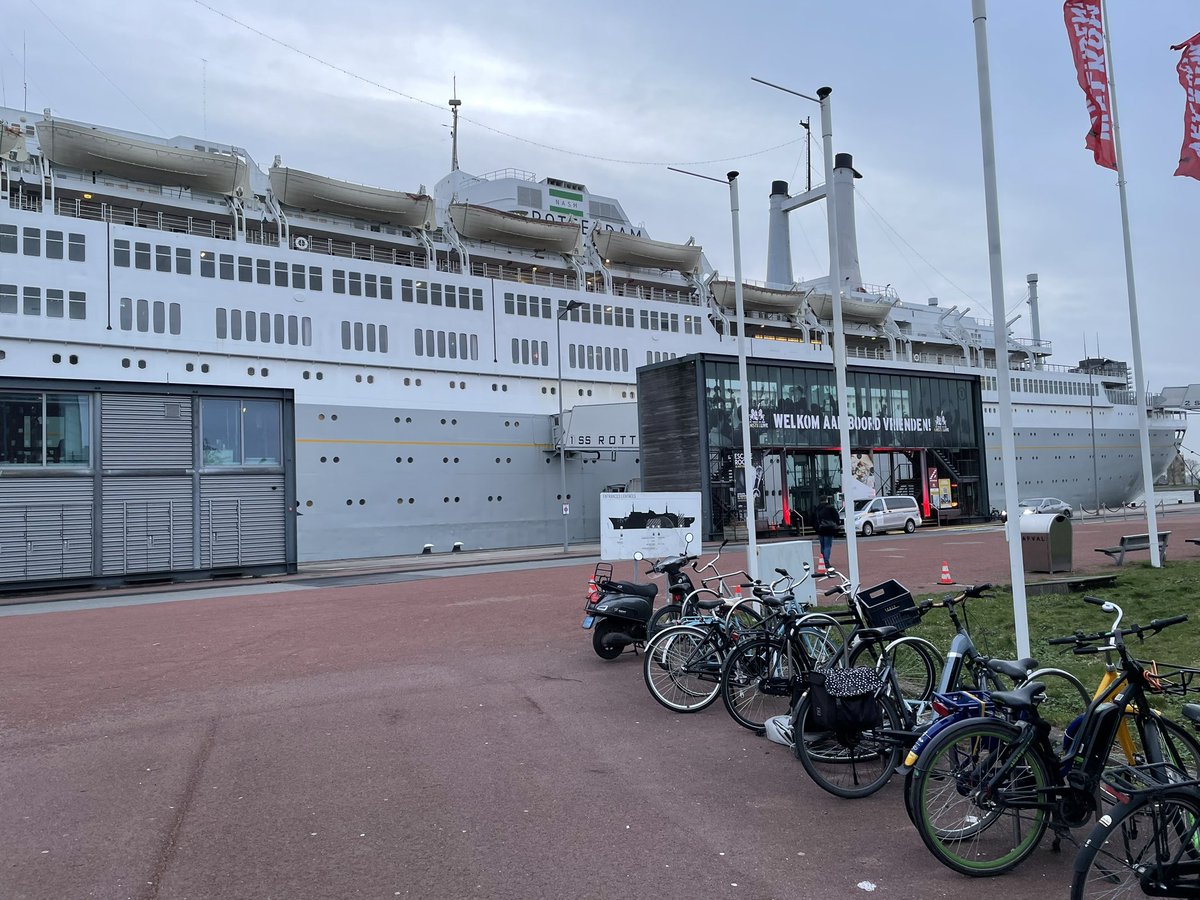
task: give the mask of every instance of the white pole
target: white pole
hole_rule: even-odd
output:
[[[1005,311],[994,141],[987,42],[985,0],[972,0],[972,12],[975,30],[978,82],[992,303],[1002,465],[1007,515],[1005,529],[1009,550],[1017,650],[1018,656],[1030,656],[1030,646],[1018,503],[1018,488],[1012,410],[1007,328]]]
[[[755,473],[751,452],[751,444],[747,362],[745,343],[746,326],[744,309],[740,235],[737,171],[732,171],[727,174],[729,184],[732,225],[736,315],[738,332],[737,345],[740,391],[741,421],[746,505],[745,509],[747,533],[747,571],[753,580],[757,580],[756,520],[754,498]]]
[[[1107,74],[1122,221],[1123,239],[1135,382],[1135,401],[1137,408],[1145,508],[1150,545],[1150,559],[1152,567],[1161,567],[1162,562],[1159,549],[1149,437],[1147,403],[1141,345],[1126,188],[1120,131],[1118,120],[1114,70],[1106,4],[1101,2],[1102,24],[1107,62]]]
[[[854,591],[861,587],[857,544],[851,484],[853,477],[850,460],[851,449],[849,431],[848,387],[846,369],[846,349],[842,310],[842,278],[838,242],[837,205],[834,194],[834,158],[832,142],[832,122],[830,101],[831,87],[821,87],[817,92],[820,104],[824,160],[830,267],[830,289],[833,312],[833,347],[837,401],[836,407],[839,432],[842,493],[846,507],[844,516],[846,533],[849,575]]]

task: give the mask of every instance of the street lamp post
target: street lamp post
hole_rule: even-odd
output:
[[[557,386],[559,409],[558,415],[560,466],[560,475],[563,530],[563,553],[569,552],[569,504],[567,498],[567,490],[565,456],[566,451],[563,397],[561,338],[561,321],[570,312],[583,305],[579,300],[571,300],[561,308],[556,318],[556,353],[558,361],[557,372]]]

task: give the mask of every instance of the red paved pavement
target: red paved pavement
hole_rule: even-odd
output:
[[[642,683],[638,657],[599,661],[578,625],[589,562],[361,587],[303,587],[280,593],[0,618],[0,847],[0,898],[219,898],[862,897],[858,882],[873,882],[878,898],[956,897],[982,889],[1018,898],[1066,896],[1072,856],[1042,849],[1016,873],[982,887],[934,863],[906,820],[896,784],[867,801],[838,801],[813,787],[788,751],[734,725],[719,704],[700,715],[678,716],[655,704]],[[919,591],[936,581],[944,554],[959,581],[1007,580],[1007,552],[997,529],[864,540],[864,581],[895,577]],[[1091,549],[1142,527],[1113,523],[1076,527],[1076,559],[1107,572],[1116,567]],[[1171,517],[1171,558],[1200,557],[1200,549],[1176,539],[1200,535],[1200,518]]]

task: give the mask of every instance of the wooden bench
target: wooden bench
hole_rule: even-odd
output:
[[[1096,548],[1096,552],[1104,553],[1114,560],[1118,566],[1123,565],[1126,552],[1150,550],[1150,540],[1148,532],[1143,534],[1129,535],[1122,536],[1118,545],[1114,547],[1104,548]],[[1171,532],[1158,532],[1158,540],[1160,559],[1165,561],[1168,539]]]

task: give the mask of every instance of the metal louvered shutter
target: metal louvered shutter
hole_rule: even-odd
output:
[[[201,478],[200,503],[200,565],[204,568],[285,563],[286,559],[286,507],[285,477],[282,472],[210,474]]]

